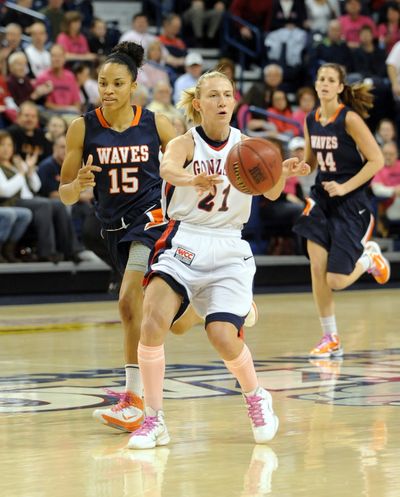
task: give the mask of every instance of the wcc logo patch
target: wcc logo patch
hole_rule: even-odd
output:
[[[181,261],[183,263],[189,266],[190,266],[195,256],[195,254],[186,249],[182,247],[178,247],[174,255],[174,257]]]

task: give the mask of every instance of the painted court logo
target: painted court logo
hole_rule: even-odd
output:
[[[195,256],[196,255],[192,252],[182,247],[178,247],[175,252],[174,257],[181,261],[183,263],[189,266],[190,266]]]
[[[343,361],[323,359],[310,361],[305,357],[279,357],[266,360],[256,360],[255,364],[260,384],[272,392],[278,401],[287,398],[302,402],[312,402],[318,404],[365,407],[372,406],[400,406],[400,348],[377,351],[365,351],[346,355]],[[79,370],[63,374],[44,372],[36,374],[23,374],[0,378],[0,414],[55,411],[99,407],[108,405],[114,402],[105,391],[106,388],[123,392],[125,380],[123,369],[102,369],[100,370]],[[172,364],[167,366],[164,395],[166,399],[190,399],[225,396],[240,395],[240,387],[221,361],[213,361],[206,364]]]

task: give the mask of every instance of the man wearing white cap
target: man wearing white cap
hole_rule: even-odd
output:
[[[189,52],[185,58],[185,73],[176,80],[174,86],[174,92],[173,99],[175,104],[180,100],[181,92],[187,88],[194,87],[196,84],[199,77],[201,76],[203,68],[203,59],[200,53],[196,52]]]

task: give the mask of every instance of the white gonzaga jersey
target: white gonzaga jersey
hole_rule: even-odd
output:
[[[193,186],[174,186],[164,181],[162,191],[162,203],[163,211],[167,219],[171,219],[197,225],[214,228],[242,229],[244,223],[248,221],[251,209],[252,196],[240,192],[232,186],[225,174],[225,161],[228,154],[233,145],[241,141],[241,132],[237,129],[231,127],[228,141],[218,149],[205,142],[194,127],[190,130],[194,140],[194,153],[193,160],[184,168],[195,175],[205,172],[209,174],[220,174],[223,182],[215,186],[214,193],[205,193],[200,197]]]

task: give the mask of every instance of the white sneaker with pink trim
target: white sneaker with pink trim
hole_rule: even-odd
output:
[[[131,449],[147,449],[169,444],[170,439],[164,419],[164,414],[162,410],[156,411],[147,406],[145,410],[146,416],[142,425],[142,426],[131,435],[127,447]]]
[[[274,413],[272,407],[272,398],[269,392],[259,386],[253,394],[254,395],[244,394],[244,398],[248,409],[248,415],[251,420],[253,433],[256,444],[257,443],[263,444],[268,442],[274,438],[279,426],[279,419]]]

